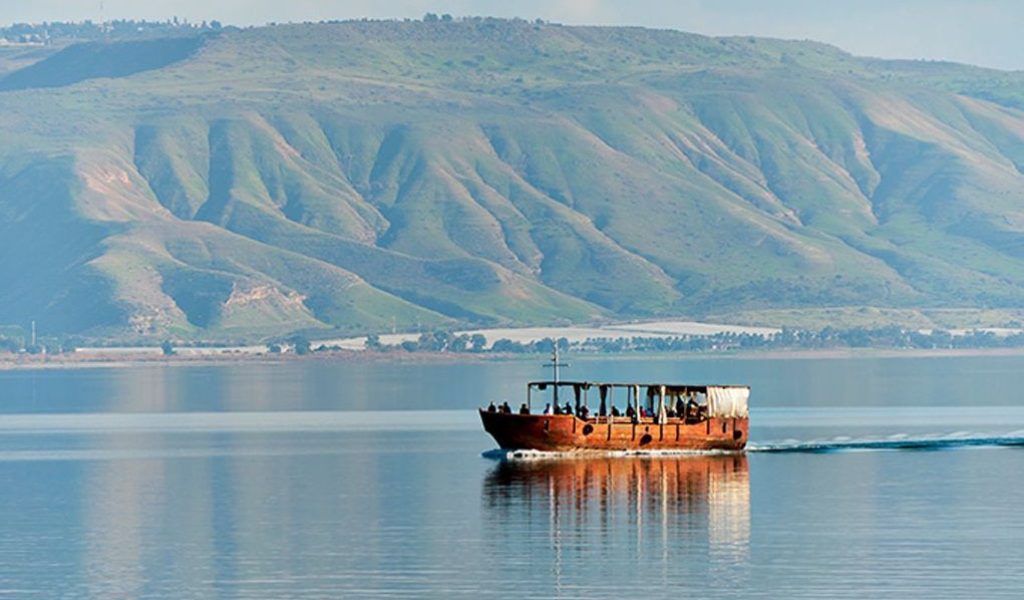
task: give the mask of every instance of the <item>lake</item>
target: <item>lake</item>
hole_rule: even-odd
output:
[[[494,446],[471,409],[493,400],[519,405],[526,380],[544,378],[543,358],[463,364],[302,361],[203,367],[152,367],[0,372],[0,598],[566,598],[681,597],[709,598],[1018,597],[1024,586],[1024,513],[1017,508],[1024,488],[1024,449],[1012,446],[1024,439],[1024,357],[979,357],[808,359],[677,358],[574,358],[566,376],[579,379],[751,384],[751,451],[743,455],[583,459],[505,462],[482,456]]]

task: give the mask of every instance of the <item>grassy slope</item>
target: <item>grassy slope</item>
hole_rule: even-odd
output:
[[[0,92],[0,280],[14,282],[0,291],[0,323],[36,318],[64,331],[243,338],[327,327],[352,331],[450,323],[534,323],[622,316],[714,314],[805,306],[1021,306],[1024,302],[1024,217],[1019,200],[1024,189],[1024,115],[1014,107],[1024,86],[1019,76],[954,65],[862,60],[823,45],[742,38],[713,39],[675,32],[622,28],[583,28],[488,21],[476,23],[357,23],[271,27],[209,37],[186,58],[126,77],[84,80],[72,86]],[[94,55],[115,63],[123,50],[127,65],[99,65],[94,74],[125,73],[141,64],[129,44],[49,58],[8,79],[20,87],[67,78],[67,64]]]

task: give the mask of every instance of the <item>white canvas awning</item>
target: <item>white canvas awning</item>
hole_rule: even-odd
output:
[[[707,386],[708,404],[708,415],[712,417],[731,418],[744,418],[748,416],[748,401],[750,389],[746,387],[723,387]]]

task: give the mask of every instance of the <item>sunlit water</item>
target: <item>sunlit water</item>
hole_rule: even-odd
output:
[[[0,373],[0,598],[489,598],[762,597],[766,598],[883,597],[1019,597],[1024,585],[1024,514],[1019,509],[1024,468],[1024,357],[810,360],[576,360],[570,370],[580,379],[746,383],[753,385],[751,451],[743,455],[498,461],[482,455],[493,448],[471,409],[493,400],[519,401],[525,380],[544,376],[537,361],[461,365],[301,363],[216,367],[107,369]]]

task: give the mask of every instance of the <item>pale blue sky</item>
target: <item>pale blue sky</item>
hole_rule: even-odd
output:
[[[629,0],[153,0],[0,0],[0,22],[126,18],[166,19],[174,15],[195,21],[216,19],[235,24],[354,18],[420,18],[425,12],[533,18],[576,24],[624,24],[677,29],[713,35],[746,34],[830,42],[856,54],[886,57],[944,59],[1009,69],[1024,69],[1024,2],[1015,0]]]

